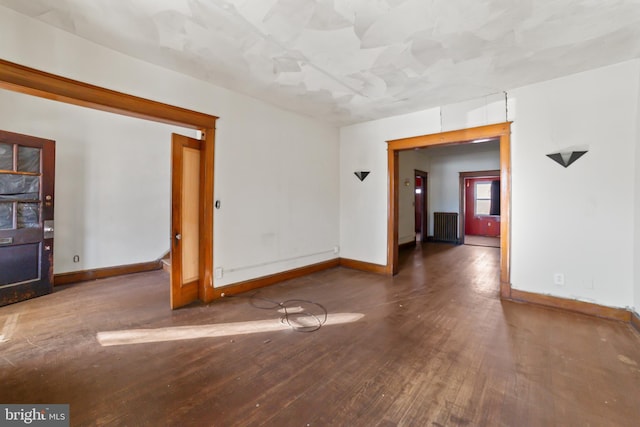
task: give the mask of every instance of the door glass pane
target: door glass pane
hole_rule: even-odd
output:
[[[490,215],[490,200],[476,200],[475,209],[475,215]]]
[[[5,229],[13,229],[13,203],[0,203],[0,230]]]
[[[491,197],[491,182],[480,182],[475,184],[475,215],[490,215]]]
[[[39,217],[39,203],[18,203],[17,216],[17,228],[37,228],[40,226]]]
[[[477,183],[476,186],[476,199],[490,199],[491,197],[491,183]]]
[[[17,200],[39,200],[39,188],[40,176],[29,176],[10,174],[0,174],[0,201]]]
[[[18,160],[17,171],[22,172],[29,172],[40,173],[40,149],[36,148],[23,146],[18,146]]]
[[[13,170],[13,145],[10,144],[0,143],[0,170]]]

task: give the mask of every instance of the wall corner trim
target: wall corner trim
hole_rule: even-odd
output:
[[[400,251],[409,249],[413,250],[414,249],[418,246],[417,242],[415,240],[407,242],[403,243],[402,243],[398,245]]]
[[[502,298],[505,300],[522,303],[527,303],[584,314],[591,316],[607,319],[621,321],[628,323],[632,323],[632,312],[626,309],[610,307],[597,304],[557,297],[553,296],[523,291],[515,289],[511,289],[511,294],[510,298]]]
[[[162,259],[140,263],[94,269],[71,272],[56,274],[54,274],[54,286],[58,286],[63,285],[112,277],[143,272],[158,270],[162,269]]]
[[[340,258],[340,266],[346,268],[379,274],[384,275],[388,275],[387,266],[361,261],[345,258]]]
[[[631,311],[630,318],[630,323],[632,327],[634,327],[640,334],[640,314],[634,311]]]
[[[339,258],[329,260],[281,272],[227,285],[221,287],[213,288],[213,299],[217,299],[268,286],[281,282],[339,266],[340,264]]]

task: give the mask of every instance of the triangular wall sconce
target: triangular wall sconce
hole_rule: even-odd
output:
[[[570,151],[572,152],[562,153],[560,152],[551,154],[547,154],[547,156],[559,164],[566,168],[573,163],[582,156],[588,152],[586,151]]]
[[[362,181],[370,174],[370,171],[357,171],[353,173]]]

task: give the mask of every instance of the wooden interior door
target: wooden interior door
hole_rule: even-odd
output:
[[[0,131],[0,306],[51,293],[53,280],[53,238],[55,145],[54,141],[4,131]]]
[[[200,284],[200,228],[202,211],[201,206],[201,194],[202,188],[201,181],[202,141],[172,133],[172,204],[171,223],[172,231],[171,254],[171,308],[174,309],[188,304],[198,299]]]

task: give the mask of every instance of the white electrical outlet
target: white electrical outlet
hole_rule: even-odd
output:
[[[555,273],[553,277],[554,284],[558,286],[563,286],[565,283],[565,278],[563,273]]]
[[[334,246],[333,250],[334,254],[338,254],[339,252],[339,246],[335,245],[337,246]]]
[[[223,268],[221,267],[217,267],[214,272],[216,280],[217,279],[221,279],[223,276]]]

